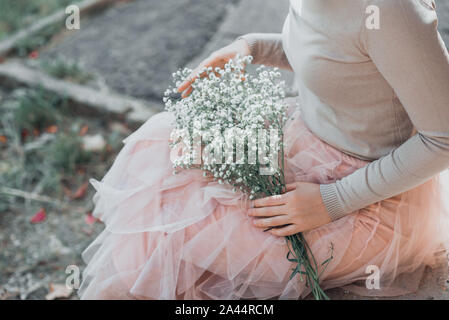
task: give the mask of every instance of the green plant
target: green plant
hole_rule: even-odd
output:
[[[41,66],[44,71],[48,74],[54,77],[71,81],[81,84],[85,84],[86,83],[93,78],[92,75],[86,72],[79,67],[79,65],[74,62],[66,62],[62,60],[58,59],[57,60],[47,61],[42,62]]]
[[[30,53],[46,44],[60,29],[62,25],[54,24],[48,26],[44,28],[38,32],[30,36],[20,40],[16,42],[14,46],[14,50],[18,56],[23,57],[27,56]]]
[[[18,98],[18,105],[14,112],[14,121],[17,127],[21,130],[27,130],[31,131],[35,129],[41,130],[51,125],[56,123],[59,117],[59,111],[64,111],[66,108],[66,99],[42,89],[38,89],[36,90],[29,90],[22,96]]]
[[[43,89],[19,89],[13,92],[2,92],[3,98],[0,102],[0,155],[0,187],[6,187],[33,194],[43,195],[58,200],[67,195],[67,188],[72,189],[77,188],[87,181],[88,177],[95,176],[103,176],[121,145],[123,135],[113,130],[102,133],[107,137],[109,147],[99,152],[89,152],[83,149],[83,133],[81,127],[94,128],[93,132],[107,128],[102,120],[93,118],[83,118],[78,115],[68,108],[67,100]],[[32,210],[33,201],[11,196],[0,195],[0,212],[11,209]],[[23,130],[28,130],[28,137],[24,139]],[[34,134],[35,128],[39,131]]]
[[[65,133],[58,136],[58,138],[46,148],[42,151],[47,155],[46,160],[54,169],[61,170],[65,173],[73,173],[78,165],[86,165],[89,161],[91,157],[91,153],[83,150],[81,138],[76,134],[67,134]]]

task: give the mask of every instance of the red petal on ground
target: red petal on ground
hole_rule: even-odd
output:
[[[88,213],[85,218],[85,223],[89,225],[93,225],[93,224],[98,221],[97,220],[92,214],[93,213]]]
[[[48,133],[52,133],[53,134],[58,132],[58,126],[54,125],[51,125],[53,126],[49,126],[48,129],[47,127],[45,131]]]
[[[86,194],[87,188],[88,190],[89,183],[87,182],[85,182],[78,188],[72,196],[71,198],[74,199],[78,199],[83,198]]]
[[[29,134],[28,130],[24,129],[21,131],[21,137],[23,141]]]
[[[44,208],[41,208],[30,220],[30,222],[34,224],[44,222],[42,221],[46,220],[46,212]]]
[[[32,59],[38,59],[39,57],[39,52],[37,51],[33,51],[29,53],[29,58]]]

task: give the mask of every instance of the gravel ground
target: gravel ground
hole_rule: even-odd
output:
[[[216,31],[226,14],[229,8],[239,0],[226,1],[216,0],[171,0],[157,1],[135,0],[130,2],[121,4],[90,20],[82,21],[81,30],[69,34],[41,55],[43,59],[58,57],[77,61],[87,69],[99,73],[105,80],[107,85],[119,92],[141,98],[160,101],[163,93],[171,81],[171,73],[199,54]]]
[[[90,227],[85,223],[82,214],[66,210],[62,212],[55,209],[47,210],[47,221],[35,225],[29,222],[31,211],[17,209],[17,210],[5,212],[0,215],[0,242],[2,249],[0,253],[0,299],[43,299],[48,292],[51,284],[64,284],[67,276],[65,272],[67,266],[72,265],[78,266],[81,272],[84,267],[80,254],[103,228],[103,224],[97,223]],[[77,298],[74,293],[70,298]],[[4,229],[8,228],[7,233]]]

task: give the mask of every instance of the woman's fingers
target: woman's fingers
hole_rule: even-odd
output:
[[[253,223],[256,227],[265,229],[267,228],[280,226],[285,225],[289,223],[289,217],[286,215],[278,215],[280,216],[276,216],[267,218],[257,218],[253,220]]]
[[[197,78],[198,78],[200,70],[201,70],[208,66],[209,61],[208,60],[204,60],[197,68],[195,68],[187,78],[178,88],[178,92],[182,92],[186,90],[190,87],[191,87],[191,84],[194,83]]]
[[[296,189],[296,185],[297,187],[296,183],[290,183],[292,184],[287,184],[286,187],[286,192],[288,192]]]
[[[267,231],[276,236],[283,237],[295,234],[299,232],[298,230],[297,232],[298,227],[294,224],[292,224],[288,225],[284,226],[286,227],[274,228],[273,228]]]
[[[193,90],[194,89],[190,86],[185,90],[184,91],[181,96],[183,97],[181,98],[185,98],[188,97]]]
[[[282,215],[287,215],[286,208],[283,204],[279,206],[271,206],[267,207],[253,208],[248,210],[248,214],[249,216],[260,217],[268,217]]]
[[[179,93],[184,92],[189,89],[191,88],[192,83],[194,83],[198,76],[197,74],[198,72],[196,68],[182,84],[178,87],[178,91]]]
[[[191,88],[191,84],[199,77],[201,77],[205,74],[204,72],[200,74],[200,71],[204,69],[215,65],[215,60],[216,60],[215,56],[211,56],[205,60],[197,67],[193,70],[189,76],[178,88],[178,92],[184,92],[189,89]]]
[[[286,203],[286,196],[284,195],[275,195],[273,196],[267,197],[259,199],[253,200],[252,203],[252,207],[255,208],[259,207],[276,206],[282,205]]]
[[[192,82],[190,78],[186,79],[178,88],[178,91],[179,93],[183,92],[189,88],[190,87],[191,87]]]

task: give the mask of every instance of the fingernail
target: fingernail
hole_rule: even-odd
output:
[[[178,92],[180,93],[186,90],[187,89],[183,87],[185,87],[185,83],[182,83],[178,88]],[[185,89],[182,89],[183,88]]]

